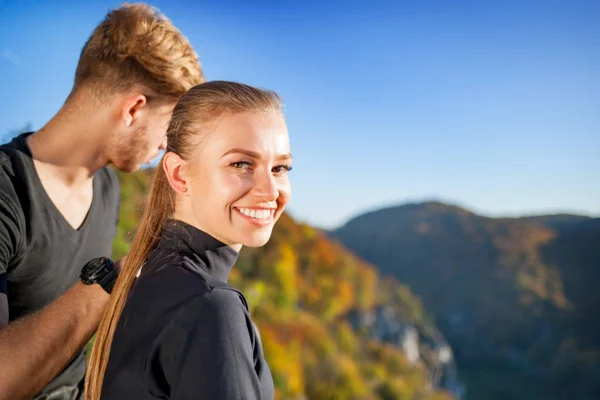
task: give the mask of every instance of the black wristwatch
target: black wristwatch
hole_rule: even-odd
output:
[[[111,259],[106,257],[101,257],[90,260],[82,269],[80,275],[80,279],[85,285],[99,284],[106,292],[110,294],[117,278],[118,274]]]

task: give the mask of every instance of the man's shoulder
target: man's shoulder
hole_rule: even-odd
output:
[[[24,133],[17,136],[8,142],[0,145],[0,178],[13,178],[17,175],[24,173],[24,166],[26,162],[26,158],[31,157],[25,145],[25,137],[31,133]]]
[[[11,142],[6,144],[0,145],[0,240],[6,247],[3,255],[6,264],[16,253],[21,248],[26,230],[26,217],[23,208],[23,203],[28,197],[28,186],[24,178],[23,173],[25,173],[25,161],[20,149]]]
[[[104,166],[99,172],[103,179],[111,185],[117,185],[119,184],[119,180],[118,176],[116,172],[113,168],[109,166]]]
[[[11,157],[17,154],[22,153],[29,153],[26,143],[26,138],[34,132],[24,132],[11,138],[7,141],[1,144],[0,145],[0,153],[7,157]]]
[[[10,142],[0,145],[0,199],[10,206],[17,206],[23,192],[27,190],[26,180],[24,176],[27,172],[25,157],[28,157],[19,146],[18,143],[19,138],[17,137]]]
[[[120,182],[117,174],[114,169],[109,166],[105,166],[97,172],[96,176],[100,181],[100,189],[105,200],[112,204],[116,203],[116,204],[120,203]]]
[[[14,171],[14,162],[16,154],[15,148],[10,145],[10,143],[6,143],[1,145],[0,146],[0,170],[2,173],[6,173]]]
[[[1,182],[10,177],[15,175],[14,166],[11,157],[7,153],[3,151],[2,147],[0,145],[0,182]]]
[[[113,168],[109,166],[104,167],[98,171],[104,184],[108,187],[114,190],[119,190],[120,184],[118,175]]]

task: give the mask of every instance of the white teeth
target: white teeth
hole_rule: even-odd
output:
[[[252,218],[259,219],[267,219],[271,217],[273,211],[271,210],[260,210],[245,208],[239,208],[239,211],[245,215],[246,215]]]

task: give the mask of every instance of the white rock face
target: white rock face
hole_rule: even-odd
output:
[[[464,398],[465,394],[464,385],[460,382],[452,350],[441,333],[435,329],[433,334],[423,336],[417,327],[403,320],[395,315],[391,307],[380,305],[371,310],[365,311],[352,311],[346,317],[356,331],[367,332],[369,336],[383,342],[392,344],[402,349],[408,361],[413,364],[424,363],[429,371],[430,382],[431,386],[448,390],[458,399]],[[421,354],[421,348],[425,349],[429,357],[425,354]]]

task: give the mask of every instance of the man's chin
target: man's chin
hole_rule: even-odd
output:
[[[137,163],[122,163],[116,164],[118,163],[112,163],[116,168],[122,172],[128,173],[135,172],[141,169],[141,164]]]

